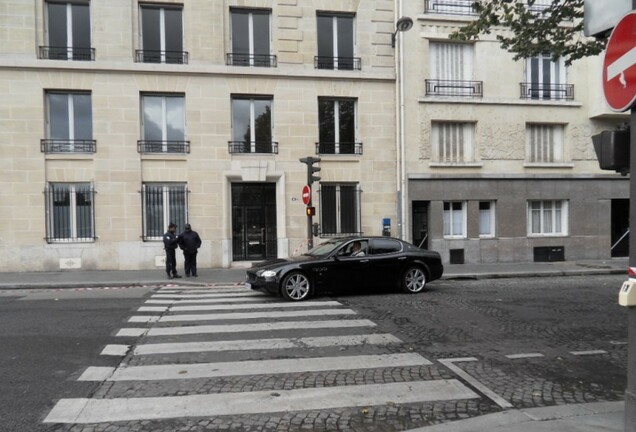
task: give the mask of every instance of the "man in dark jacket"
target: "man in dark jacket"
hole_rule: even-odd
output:
[[[196,258],[197,254],[202,242],[197,232],[192,230],[190,224],[185,224],[185,231],[179,235],[179,247],[183,250],[185,262],[185,273],[186,277],[192,276],[198,278]]]
[[[171,222],[168,227],[168,231],[163,235],[163,239],[164,247],[166,254],[166,271],[169,279],[176,278],[182,278],[177,274],[176,261],[176,249],[178,245],[179,239],[175,234],[176,230],[176,225]]]

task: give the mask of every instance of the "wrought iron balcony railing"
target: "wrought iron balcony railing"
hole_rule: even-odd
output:
[[[474,0],[425,0],[425,7],[424,14],[436,14],[459,15],[469,16],[470,15],[475,15],[473,7]]]
[[[447,80],[425,79],[426,89],[426,95],[449,96],[483,97],[483,81]]]
[[[275,55],[247,54],[239,53],[226,53],[226,64],[229,66],[243,66],[266,67],[277,67],[277,56]]]
[[[523,82],[520,83],[521,93],[521,98],[524,99],[551,100],[574,100],[574,84],[544,84]]]
[[[316,142],[316,154],[320,155],[337,154],[362,155],[363,151],[363,143],[356,143],[342,142],[338,143],[328,142]]]
[[[270,154],[278,154],[278,142],[268,141],[228,141],[228,148],[230,154],[247,154],[251,153]]]
[[[154,63],[177,64],[188,64],[189,53],[184,51],[169,51],[147,50],[136,50],[135,61],[142,63]]]
[[[71,140],[49,139],[41,139],[41,152],[48,154],[64,153],[96,153],[96,140]]]
[[[186,154],[190,153],[190,141],[172,141],[150,140],[140,140],[138,143],[138,152],[142,154]]]
[[[39,59],[60,60],[91,61],[95,61],[95,48],[66,47],[44,46],[39,46]]]
[[[340,57],[318,56],[314,56],[314,65],[316,69],[346,70],[361,70],[361,58],[357,57]]]

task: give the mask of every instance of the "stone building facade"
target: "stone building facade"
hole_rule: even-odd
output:
[[[406,185],[405,235],[413,242],[440,251],[446,262],[518,262],[555,260],[602,259],[628,254],[627,238],[621,240],[628,228],[629,183],[625,177],[599,169],[590,136],[604,129],[611,129],[627,121],[627,116],[611,113],[605,104],[601,89],[601,57],[585,59],[566,67],[564,60],[553,61],[549,53],[533,59],[514,61],[512,55],[502,50],[493,33],[470,43],[449,40],[449,34],[473,18],[470,0],[403,2],[404,14],[414,18],[414,29],[402,35],[404,53]]]
[[[204,240],[199,256],[200,267],[223,267],[270,258],[290,256],[306,250],[307,219],[300,192],[306,181],[306,168],[298,158],[321,156],[320,182],[314,185],[313,198],[323,237],[354,233],[381,234],[383,218],[396,219],[395,92],[394,56],[391,41],[394,19],[393,0],[190,0],[185,2],[112,0],[6,0],[0,3],[0,150],[2,159],[0,208],[6,228],[0,235],[1,271],[81,269],[146,269],[162,267],[163,247],[160,238],[169,221],[192,224]]]

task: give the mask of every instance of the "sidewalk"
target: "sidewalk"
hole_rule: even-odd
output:
[[[74,288],[85,287],[112,287],[177,284],[188,285],[240,284],[245,280],[245,268],[215,269],[199,269],[199,278],[184,278],[176,280],[166,279],[163,269],[149,270],[122,270],[118,271],[78,270],[47,272],[14,272],[0,273],[0,289]],[[628,261],[625,257],[620,259],[575,261],[548,263],[505,263],[446,265],[443,279],[484,279],[526,277],[547,277],[616,274],[627,274]]]

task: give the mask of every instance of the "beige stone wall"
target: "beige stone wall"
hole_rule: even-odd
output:
[[[189,220],[205,241],[199,257],[202,268],[231,265],[231,218],[230,185],[232,181],[268,181],[277,183],[279,256],[285,256],[300,251],[306,232],[306,219],[299,195],[307,173],[298,158],[315,154],[315,143],[318,139],[318,96],[357,97],[358,135],[365,148],[362,156],[324,156],[320,175],[324,181],[358,181],[362,190],[362,230],[368,234],[380,235],[382,217],[396,218],[395,118],[393,53],[390,47],[390,33],[393,17],[392,1],[196,0],[184,2],[185,50],[189,51],[189,65],[168,65],[133,63],[134,50],[139,48],[137,4],[128,0],[91,1],[92,41],[97,54],[94,63],[37,60],[37,47],[44,44],[44,7],[41,1],[15,1],[0,4],[0,32],[11,33],[13,41],[0,37],[0,155],[7,163],[0,174],[3,191],[0,208],[10,229],[0,234],[0,253],[5,256],[0,271],[33,270],[57,270],[63,258],[82,258],[82,268],[109,269],[155,268],[155,257],[164,255],[160,242],[141,242],[142,225],[141,186],[144,181],[180,181],[189,184]],[[45,91],[56,89],[91,91],[94,138],[98,141],[95,155],[46,155],[40,152],[40,140],[45,138]],[[46,244],[45,238],[45,208],[43,191],[47,181],[91,181],[95,187],[96,242],[84,244]],[[183,92],[186,106],[186,133],[192,147],[189,155],[141,155],[136,151],[140,133],[140,92]],[[229,48],[229,6],[267,7],[273,9],[273,52],[278,55],[278,68],[246,68],[225,66],[225,55]],[[273,139],[279,143],[278,155],[229,155],[227,143],[231,138],[231,95],[236,93],[273,95]],[[316,10],[333,10],[357,13],[356,54],[362,58],[362,71],[314,70]]]

